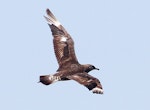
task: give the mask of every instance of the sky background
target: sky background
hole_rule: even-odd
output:
[[[150,0],[71,0],[26,0],[22,1],[18,0],[4,0],[0,2],[0,11],[1,15],[0,20],[0,73],[0,109],[3,110],[150,110],[150,33]],[[53,74],[57,70],[58,66],[53,49],[52,36],[50,30],[44,17],[46,8],[49,8],[69,32],[75,41],[75,49],[77,57],[80,63],[83,64],[90,63],[101,69],[98,71],[93,71],[89,73],[98,78],[102,83],[104,90],[104,94],[100,95],[94,94],[90,91],[76,82],[75,81],[59,82],[49,86],[45,86],[39,83],[37,83],[40,75],[49,74]]]

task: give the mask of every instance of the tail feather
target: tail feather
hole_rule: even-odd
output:
[[[40,81],[38,81],[45,85],[49,85],[55,82],[60,80],[61,79],[57,76],[49,75],[42,75],[44,76],[40,76]]]

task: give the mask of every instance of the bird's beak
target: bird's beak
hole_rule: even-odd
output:
[[[97,70],[99,70],[99,68],[94,68]]]

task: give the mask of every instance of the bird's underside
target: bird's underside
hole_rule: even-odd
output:
[[[103,94],[103,89],[101,84],[99,80],[96,78],[88,74],[90,71],[95,69],[98,70],[98,68],[96,68],[92,65],[88,64],[84,65],[81,65],[78,61],[75,54],[74,47],[74,41],[65,29],[55,17],[49,9],[46,10],[47,16],[48,17],[44,16],[46,19],[51,30],[53,36],[53,40],[54,50],[59,67],[55,74],[51,75],[44,75],[40,76],[40,82],[46,85],[48,85],[53,83],[57,81],[74,80],[88,88],[90,91],[91,89],[93,93],[102,94]]]

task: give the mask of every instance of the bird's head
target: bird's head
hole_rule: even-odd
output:
[[[90,64],[86,64],[85,66],[84,64],[84,69],[85,67],[84,71],[88,73],[89,72],[93,70],[100,70],[94,66]]]

